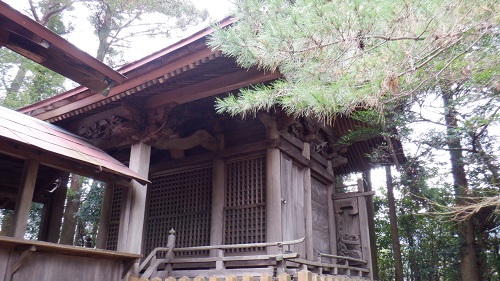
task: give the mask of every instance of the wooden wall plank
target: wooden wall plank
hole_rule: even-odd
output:
[[[284,154],[281,154],[281,185],[283,200],[284,198],[282,209],[282,223],[283,239],[284,241],[297,239],[306,237],[305,226],[304,199],[304,190],[303,186],[304,176],[304,168],[301,167],[293,163],[293,160]],[[306,257],[306,248],[304,242],[290,247],[290,251],[299,253],[302,257]]]
[[[312,184],[312,194],[311,198],[312,206],[312,220],[313,238],[314,236],[313,245],[313,255],[317,257],[319,253],[326,253],[330,252],[330,234],[329,223],[328,200],[327,195],[328,193],[326,185],[313,177],[311,180]]]

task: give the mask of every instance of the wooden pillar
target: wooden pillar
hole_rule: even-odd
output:
[[[369,275],[370,280],[373,280],[373,275],[371,257],[371,248],[369,234],[369,227],[367,211],[366,196],[358,196],[357,199],[358,200],[359,218],[361,247],[361,251],[363,255],[363,259],[367,261],[367,266],[370,270],[370,277]],[[362,179],[358,179],[358,192],[363,192],[364,190],[363,183]]]
[[[104,192],[101,205],[101,209],[98,229],[96,245],[96,248],[101,249],[106,249],[106,245],[107,241],[108,231],[110,216],[112,204],[112,200],[114,185],[110,183],[105,184]]]
[[[142,250],[143,235],[144,227],[144,222],[146,206],[147,186],[142,185],[133,179],[127,189],[126,187],[126,200],[122,204],[122,208],[120,218],[120,225],[118,241],[118,251],[140,254]],[[131,145],[130,160],[129,168],[145,178],[148,178],[151,150],[151,146],[141,142]]]
[[[282,203],[281,186],[281,156],[279,148],[268,148],[266,151],[266,237],[268,242],[273,242],[282,241],[283,238],[282,233],[282,214],[281,207]],[[268,140],[278,140],[280,135],[277,127],[276,120],[266,115],[267,118],[261,118],[268,131]],[[277,248],[268,247],[267,250],[268,254],[273,254],[277,253]]]
[[[210,245],[219,245],[223,244],[223,236],[224,228],[223,230],[224,220],[225,182],[226,178],[225,167],[225,160],[216,158],[213,162],[212,190],[212,199],[211,220],[210,241]],[[211,256],[217,256],[217,251],[211,251]]]
[[[12,232],[11,236],[16,238],[23,239],[26,231],[29,214],[33,197],[39,165],[38,161],[30,159],[24,161],[24,165],[20,188],[17,197],[13,223]]]
[[[67,190],[67,186],[69,177],[68,173],[60,178],[60,182],[52,197],[52,202],[50,210],[50,219],[48,224],[46,240],[47,242],[58,243],[59,241],[63,215],[64,215],[64,209],[66,198]]]
[[[369,233],[371,249],[371,256],[372,266],[371,266],[373,274],[373,280],[379,280],[378,272],[378,268],[376,240],[374,212],[374,201],[373,196],[366,197]],[[372,191],[371,172],[370,168],[363,172],[364,186],[364,192],[368,192]]]
[[[313,255],[314,251],[313,233],[312,210],[312,186],[311,171],[310,167],[304,167],[304,181],[303,185],[304,191],[304,201],[305,223],[305,235],[306,233],[305,241],[306,255],[306,259],[313,261],[316,261],[316,259]],[[305,158],[310,159],[310,143],[304,142],[302,154]]]
[[[333,182],[327,186],[328,208],[328,216],[330,239],[330,251],[332,255],[337,255],[337,237],[336,220],[335,216],[333,196],[336,190],[335,191],[336,186],[335,182]],[[333,176],[334,176],[332,161],[330,159],[328,162],[327,172]],[[336,261],[332,261],[332,263],[336,263]]]

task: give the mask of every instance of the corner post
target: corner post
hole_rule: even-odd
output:
[[[122,203],[122,211],[120,217],[120,226],[118,242],[118,251],[128,252],[129,253],[140,254],[142,250],[143,235],[144,229],[144,223],[146,207],[147,187],[132,179],[130,186],[126,190],[126,201]],[[130,160],[129,168],[145,178],[148,178],[151,150],[151,146],[142,142],[131,145]]]

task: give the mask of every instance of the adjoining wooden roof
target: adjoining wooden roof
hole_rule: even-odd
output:
[[[117,160],[108,155],[106,152],[90,144],[83,139],[56,126],[18,112],[0,106],[0,153],[16,157],[28,159],[36,159],[42,164],[65,171],[85,175],[98,179],[102,177],[113,175],[130,179],[134,179],[143,184],[149,183],[149,181],[127,167]]]
[[[111,89],[114,85],[123,83],[126,79],[126,77],[76,47],[64,39],[33,20],[17,11],[5,3],[0,0],[0,46],[4,46],[84,86],[96,93],[105,93]]]
[[[212,51],[205,44],[207,35],[213,32],[213,28],[207,28],[140,60],[118,70],[129,78],[126,82],[113,88],[106,97],[89,91],[82,87],[77,88],[18,110],[48,122],[56,122],[89,112],[97,112],[117,106],[125,99],[151,97],[157,95],[153,103],[145,106],[150,107],[159,106],[158,99],[164,104],[170,102],[180,103],[215,95],[253,84],[268,81],[280,77],[280,73],[264,73],[255,69],[246,70],[237,66],[233,59],[225,57],[218,51]],[[219,22],[220,26],[226,26],[235,21],[231,18],[227,18]],[[171,91],[171,97],[165,100],[163,95]],[[192,95],[196,91],[196,96]]]

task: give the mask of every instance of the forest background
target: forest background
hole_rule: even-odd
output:
[[[287,79],[268,88],[262,87],[233,98],[219,101],[218,109],[233,114],[243,114],[279,104],[294,114],[315,116],[324,120],[339,114],[347,114],[371,124],[379,133],[402,140],[408,161],[387,169],[392,152],[390,147],[382,147],[372,155],[375,171],[354,177],[361,177],[378,191],[375,197],[375,219],[379,280],[500,280],[500,231],[498,215],[499,201],[499,127],[499,50],[498,1],[369,1],[337,1],[236,0],[234,4],[240,21],[231,31],[216,34],[211,44],[236,58],[244,66],[256,65],[268,69],[279,68]],[[28,15],[55,32],[67,38],[76,33],[76,21],[86,21],[91,24],[94,37],[75,44],[84,47],[89,42],[99,42],[90,52],[112,66],[117,67],[140,57],[127,46],[145,36],[159,37],[158,49],[165,48],[175,32],[180,38],[188,35],[187,26],[208,25],[207,12],[181,1],[135,1],[133,6],[119,0],[73,1],[34,0],[26,2]],[[63,78],[6,50],[0,49],[1,104],[8,107],[18,108],[62,92],[68,85]],[[101,184],[74,176],[68,195],[61,243],[83,245],[86,238],[95,239],[98,225],[100,200],[103,188]],[[36,240],[41,207],[34,204],[27,238]],[[348,93],[338,99],[353,108],[365,108],[353,112],[330,102],[338,102],[331,92]],[[160,2],[165,6],[163,28],[159,28],[159,22],[131,21],[161,17]],[[311,106],[304,108],[286,102],[288,96],[297,97]],[[315,82],[315,93],[300,87],[302,81]],[[9,227],[9,212],[2,211],[2,231]],[[363,134],[374,133],[360,130],[344,139],[348,142]],[[342,45],[334,42],[332,34],[345,36]],[[243,103],[246,111],[230,111],[238,103]],[[75,18],[67,14],[78,10],[86,18]],[[211,4],[218,12],[232,6]],[[123,31],[132,26],[147,26],[140,30],[132,27],[130,34]],[[396,103],[384,100],[397,95]],[[406,73],[410,74],[395,77],[393,73]],[[386,61],[373,60],[372,54]],[[151,33],[152,29],[169,32]],[[332,16],[331,11],[344,11]],[[362,100],[363,94],[373,99]],[[338,64],[339,58],[343,58],[344,64]],[[345,88],[360,90],[345,92]],[[412,70],[405,69],[411,62]],[[277,97],[276,92],[287,94]]]

